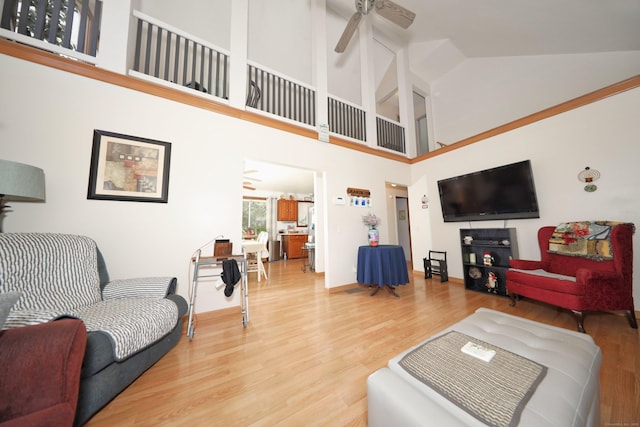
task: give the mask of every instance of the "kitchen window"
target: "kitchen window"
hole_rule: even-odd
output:
[[[243,201],[242,227],[243,237],[246,238],[252,238],[262,231],[267,231],[267,203],[266,199],[250,198],[244,198]]]

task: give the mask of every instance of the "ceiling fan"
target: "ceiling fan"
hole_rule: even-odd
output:
[[[258,170],[245,170],[243,173],[243,188],[249,190],[254,191],[257,189],[256,188],[252,186],[254,185],[252,181],[259,182],[263,181],[262,180],[254,177],[246,176],[248,175],[259,172]]]
[[[413,22],[417,14],[389,0],[355,0],[356,11],[349,20],[346,27],[335,48],[336,53],[342,53],[346,48],[354,33],[357,28],[362,16],[367,15],[374,7],[378,14],[406,30]]]

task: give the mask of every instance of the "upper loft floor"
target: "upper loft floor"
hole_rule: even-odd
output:
[[[366,24],[360,27],[355,48],[337,60],[328,58],[333,46],[327,33],[345,25],[326,8],[320,7],[325,1],[288,2],[287,14],[309,25],[295,25],[296,38],[273,17],[279,11],[263,2],[244,0],[220,0],[191,3],[184,7],[168,1],[116,0],[105,2],[98,0],[32,0],[28,1],[2,0],[0,36],[38,47],[93,66],[181,92],[223,106],[257,115],[290,126],[322,140],[340,141],[350,147],[389,157],[411,162],[460,144],[450,140],[445,144],[436,143],[430,93],[434,89],[415,78],[408,66],[406,48],[391,49]],[[498,104],[497,97],[491,100],[492,107]],[[640,61],[640,55],[635,55],[631,61]]]
[[[210,36],[231,47],[226,48],[177,26],[175,22],[166,22],[139,9],[145,7],[162,15],[167,9],[154,8],[153,2],[118,0],[107,2],[99,0],[3,0],[0,36],[26,44],[105,69],[176,89],[228,106],[257,113],[317,132],[319,139],[326,140],[335,135],[357,144],[407,158],[416,156],[415,136],[407,134],[406,119],[401,121],[397,101],[389,101],[389,96],[377,103],[353,102],[328,92],[326,59],[323,64],[320,54],[288,52],[289,57],[297,56],[295,63],[307,65],[292,70],[303,77],[293,76],[264,64],[249,59],[250,20],[255,18],[255,13],[249,13],[249,1],[217,2],[217,20],[226,23],[224,34],[215,32]],[[308,5],[304,6],[310,23],[321,19],[324,11],[314,10],[312,18]],[[282,55],[283,47],[274,43],[269,47],[278,55]],[[422,98],[419,110],[424,112],[426,99]],[[373,81],[367,93],[377,92]],[[326,50],[326,45],[315,48],[317,52]],[[198,10],[190,10],[190,16],[198,15]],[[312,73],[308,68],[310,63],[316,64]],[[312,37],[310,31],[303,38]]]

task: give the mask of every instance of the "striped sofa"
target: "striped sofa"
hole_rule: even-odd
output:
[[[7,329],[47,322],[67,317],[82,319],[87,330],[87,344],[82,370],[75,424],[80,426],[177,344],[182,332],[182,318],[188,308],[186,300],[175,293],[177,282],[176,277],[151,277],[123,280],[110,280],[101,255],[94,240],[84,236],[48,233],[0,233],[0,292],[18,291],[21,295],[11,311],[3,328]]]

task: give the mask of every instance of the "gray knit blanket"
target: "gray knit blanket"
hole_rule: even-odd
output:
[[[0,292],[18,291],[21,295],[11,311],[2,329],[7,329],[46,322],[65,317],[82,319],[88,331],[102,331],[110,337],[114,345],[114,359],[121,361],[154,343],[172,330],[178,322],[178,308],[173,301],[166,299],[173,277],[153,277],[111,281],[100,290],[97,263],[97,246],[89,237],[61,234],[29,233],[0,233]]]

